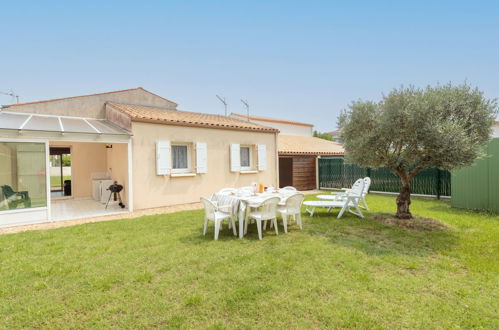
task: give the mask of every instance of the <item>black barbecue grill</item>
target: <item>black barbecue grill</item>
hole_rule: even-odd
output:
[[[120,194],[120,193],[123,189],[123,185],[118,184],[117,181],[114,181],[114,183],[108,187],[107,191],[108,190],[111,192],[108,199],[105,209],[107,209],[107,208],[112,196],[113,196],[113,200],[115,201],[119,200],[119,205],[121,208],[125,208],[125,206],[122,201]]]

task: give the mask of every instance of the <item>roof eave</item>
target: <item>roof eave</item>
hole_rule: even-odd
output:
[[[293,125],[299,126],[310,127],[314,127],[314,125],[312,124],[305,123],[281,119],[273,118],[269,118],[254,116],[249,116],[241,114],[235,113],[231,113],[231,115],[241,118],[243,118],[240,120],[246,120],[249,118],[250,120],[263,121],[273,123],[277,123]]]
[[[282,151],[278,151],[278,154],[283,156],[290,155],[288,156],[306,155],[311,156],[309,155],[322,156],[344,156],[344,153],[338,152],[302,152]]]
[[[131,117],[132,122],[137,122],[158,124],[176,126],[198,127],[200,128],[223,129],[229,130],[246,131],[277,134],[280,132],[276,129],[267,129],[251,128],[228,126],[220,125],[212,124],[214,125],[186,122],[172,121],[164,120],[160,120],[144,118],[137,118]]]

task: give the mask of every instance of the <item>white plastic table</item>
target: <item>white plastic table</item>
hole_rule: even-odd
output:
[[[244,234],[244,222],[247,216],[249,208],[256,207],[266,199],[272,197],[279,197],[282,201],[278,204],[283,204],[285,201],[292,194],[272,193],[268,193],[266,192],[253,195],[246,196],[234,195],[224,195],[223,198],[226,199],[233,199],[238,201],[237,216],[238,217],[239,231],[238,232],[239,238],[243,238]],[[212,197],[215,201],[221,197],[216,194]]]

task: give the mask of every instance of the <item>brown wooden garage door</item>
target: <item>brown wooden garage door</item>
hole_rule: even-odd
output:
[[[283,157],[279,157],[279,183],[280,187],[289,186],[293,186],[299,190],[309,190],[316,189],[316,156],[285,156]]]
[[[316,189],[316,156],[294,156],[293,159],[293,186],[299,190],[309,190]]]

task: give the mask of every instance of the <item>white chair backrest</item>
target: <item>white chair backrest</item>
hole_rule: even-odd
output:
[[[289,195],[297,192],[296,188],[289,186],[281,188],[278,191],[280,194]]]
[[[218,194],[223,195],[228,195],[235,194],[237,193],[237,189],[233,188],[225,188],[221,189],[218,193]]]
[[[260,204],[259,208],[262,215],[262,219],[271,219],[275,217],[276,217],[277,208],[279,201],[280,203],[280,198],[278,197],[271,197],[266,199]]]
[[[203,204],[205,212],[205,215],[208,217],[213,217],[217,208],[216,207],[213,202],[208,199],[201,197],[201,201]]]
[[[371,179],[368,177],[366,177],[363,179],[364,183],[364,187],[363,194],[364,196],[367,195],[371,184]]]
[[[304,195],[300,193],[297,193],[287,198],[286,201],[285,206],[288,211],[288,212],[299,213],[301,212],[301,206],[304,199]]]
[[[361,183],[362,182],[364,182],[364,179],[362,178],[358,179],[357,179],[349,190],[352,190],[356,188],[354,187],[358,187]]]
[[[364,187],[365,183],[364,184],[364,179],[360,179],[358,180],[357,180],[347,194],[350,196],[357,197],[361,197],[364,191]]]

